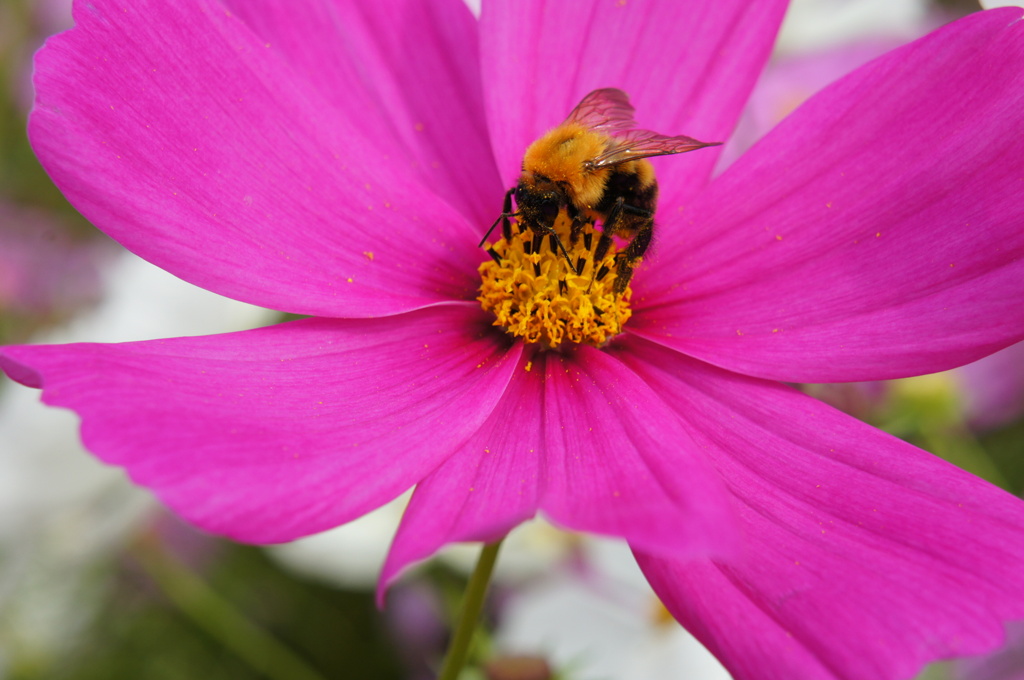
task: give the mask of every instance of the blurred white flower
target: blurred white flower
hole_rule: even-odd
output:
[[[731,676],[703,646],[670,617],[647,583],[627,546],[618,540],[587,538],[583,545],[584,560],[575,565],[568,565],[510,594],[503,610],[495,637],[496,648],[503,654],[542,657],[566,680],[695,680],[728,680]]]
[[[307,577],[313,577],[322,582],[352,589],[374,589],[388,550],[410,496],[408,492],[398,499],[348,524],[285,544],[267,547],[268,552],[284,566]],[[511,532],[503,545],[493,576],[497,583],[508,585],[519,583],[546,571],[567,558],[578,543],[578,537],[555,528],[540,518],[521,525]],[[454,568],[467,574],[474,569],[480,550],[480,544],[449,545],[439,553],[438,558]]]
[[[924,35],[920,28],[926,25],[930,3],[923,0],[791,0],[775,49],[777,54],[803,53],[840,46],[865,39],[873,39],[884,36],[909,40]]]

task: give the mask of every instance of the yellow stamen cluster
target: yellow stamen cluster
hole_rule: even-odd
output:
[[[501,239],[488,249],[493,258],[479,266],[482,282],[478,301],[496,316],[494,323],[513,336],[549,348],[557,348],[564,343],[600,346],[621,332],[623,325],[631,315],[629,304],[631,289],[627,287],[623,295],[612,292],[616,277],[615,246],[598,262],[592,261],[600,234],[590,225],[585,226],[583,235],[570,246],[568,220],[564,213],[556,222],[555,228],[576,267],[582,259],[582,270],[578,272],[570,267],[560,249],[546,235],[541,242],[530,229],[522,225],[514,225],[511,243]]]

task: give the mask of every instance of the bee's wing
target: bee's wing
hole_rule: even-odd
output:
[[[628,95],[621,90],[614,88],[604,88],[589,92],[569,115],[565,122],[577,123],[589,129],[600,131],[610,135],[619,132],[627,131],[637,127],[633,117],[635,109],[629,102]]]
[[[615,133],[612,140],[604,152],[589,161],[589,166],[594,168],[611,166],[647,157],[680,153],[721,144],[720,142],[707,143],[682,135],[669,137],[652,131],[640,129],[634,129]]]

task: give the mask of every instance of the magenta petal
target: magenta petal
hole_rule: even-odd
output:
[[[630,330],[720,366],[748,374],[791,381],[824,382],[888,378],[943,370],[976,359],[1024,337],[1024,202],[1020,201],[1024,139],[1019,133],[1024,120],[1024,25],[1019,8],[976,13],[868,64],[808,101],[726,172],[672,225],[666,217],[664,230],[682,230],[686,239],[667,238],[651,269],[633,284],[644,309],[631,319]]]
[[[34,149],[57,185],[85,216],[136,253],[192,283],[229,296],[276,309],[325,316],[365,316],[392,313],[449,299],[473,297],[478,229],[418,181],[406,162],[391,156],[293,70],[285,55],[214,1],[189,3],[137,2],[127,5],[98,0],[76,3],[76,28],[49,41],[36,58],[37,103],[29,127]]]
[[[461,445],[488,417],[509,379],[517,352],[506,362],[507,341],[487,328],[489,322],[473,305],[450,305],[377,320],[303,320],[242,333],[112,345],[18,346],[0,350],[0,366],[14,379],[42,389],[45,403],[72,409],[81,416],[84,445],[106,462],[124,466],[135,482],[150,487],[173,509],[200,527],[249,542],[285,541],[344,523],[390,500],[422,478]]]
[[[403,157],[429,187],[480,226],[493,221],[501,191],[485,125],[478,53],[477,24],[463,0],[376,0],[372,2],[313,0],[286,3],[279,0],[232,0],[226,4],[264,39],[285,54],[288,62],[355,126],[378,144],[380,153]]]
[[[724,141],[729,135],[768,56],[787,3],[783,0],[750,3],[739,0],[719,0],[699,3],[674,0],[630,0],[626,2],[545,2],[541,0],[506,0],[484,4],[481,14],[481,55],[488,118],[499,168],[506,183],[513,184],[525,147],[547,129],[560,123],[587,92],[604,86],[625,89],[637,109],[637,119],[641,126],[666,134],[684,134],[706,141]],[[717,158],[717,149],[705,149],[682,157],[658,162],[665,205],[673,206],[705,182]]]
[[[544,447],[541,424],[543,417],[543,372],[539,369],[524,370],[525,360],[521,360],[517,371],[488,420],[472,438],[418,485],[406,510],[383,569],[378,588],[378,597],[382,602],[384,590],[403,568],[413,562],[429,557],[445,544],[461,541],[492,541],[502,537],[513,528],[536,513],[543,481],[541,469]],[[523,344],[517,343],[517,352],[521,352]]]
[[[666,404],[627,368],[601,351],[585,348],[573,355],[537,354],[529,364],[524,358],[503,398],[486,425],[416,489],[384,569],[382,587],[411,561],[426,558],[447,542],[498,539],[518,523],[534,515],[538,508],[557,524],[570,529],[627,538],[633,544],[659,554],[683,557],[732,554],[737,544],[729,503],[720,483]]]
[[[571,529],[627,538],[631,544],[659,554],[687,557],[697,554],[729,555],[737,544],[728,500],[717,477],[711,472],[698,447],[666,403],[628,368],[604,352],[583,346],[574,356],[549,355],[546,365],[544,412],[546,477],[541,507],[553,522]]]
[[[631,341],[623,358],[689,425],[733,496],[746,543],[742,559],[680,561],[639,554],[640,563],[656,591],[676,617],[717,655],[738,679],[908,679],[928,660],[991,650],[1003,640],[1002,621],[1024,616],[1024,503],[932,455],[851,418],[789,387],[733,374],[641,341]]]

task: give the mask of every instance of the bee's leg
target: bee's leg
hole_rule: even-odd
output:
[[[602,235],[595,257],[595,263],[602,260],[612,242],[611,235],[618,231],[627,214],[632,218],[628,220],[627,231],[637,230],[635,235],[625,250],[617,255],[616,279],[613,291],[619,294],[624,292],[631,278],[634,264],[646,251],[650,244],[653,233],[653,211],[625,204],[624,197],[619,196],[602,225]],[[602,267],[597,273],[597,278],[602,278],[608,270]]]
[[[576,268],[569,255],[562,241],[553,227],[546,225],[535,225],[541,232],[535,232],[535,246],[539,245],[537,237],[542,241],[544,235],[549,236],[551,241],[556,245],[563,255],[568,265],[573,272]]]
[[[515,191],[515,186],[507,191],[504,198],[501,218],[502,222],[502,231],[503,237],[506,242],[510,242],[512,237],[512,231],[510,219],[508,218],[516,214],[512,209],[512,198]]]
[[[571,221],[570,232],[570,246],[574,246],[578,241],[586,221],[577,208],[571,202],[567,206],[567,214]]]
[[[510,217],[516,216],[517,212],[512,211],[512,197],[516,187],[513,187],[506,192],[503,204],[503,210],[501,214],[490,227],[485,234],[478,246],[482,247],[500,221],[502,225],[502,231],[503,237],[507,242],[511,240],[512,236]]]
[[[652,211],[625,203],[624,197],[619,196],[604,222],[602,230],[607,233],[616,233],[620,228],[620,221],[627,220],[626,232],[639,231],[652,222],[654,216]],[[631,216],[632,220],[626,217]],[[646,244],[643,249],[646,250]]]
[[[648,217],[639,227],[635,236],[628,246],[619,256],[616,270],[617,274],[613,292],[620,294],[624,292],[630,281],[633,271],[633,265],[641,258],[648,248],[652,240],[654,221],[652,217]]]
[[[624,198],[619,196],[602,224],[602,232],[593,259],[595,267],[602,262],[608,251],[614,242],[612,237],[624,205]],[[595,278],[602,279],[607,270],[604,270]]]

